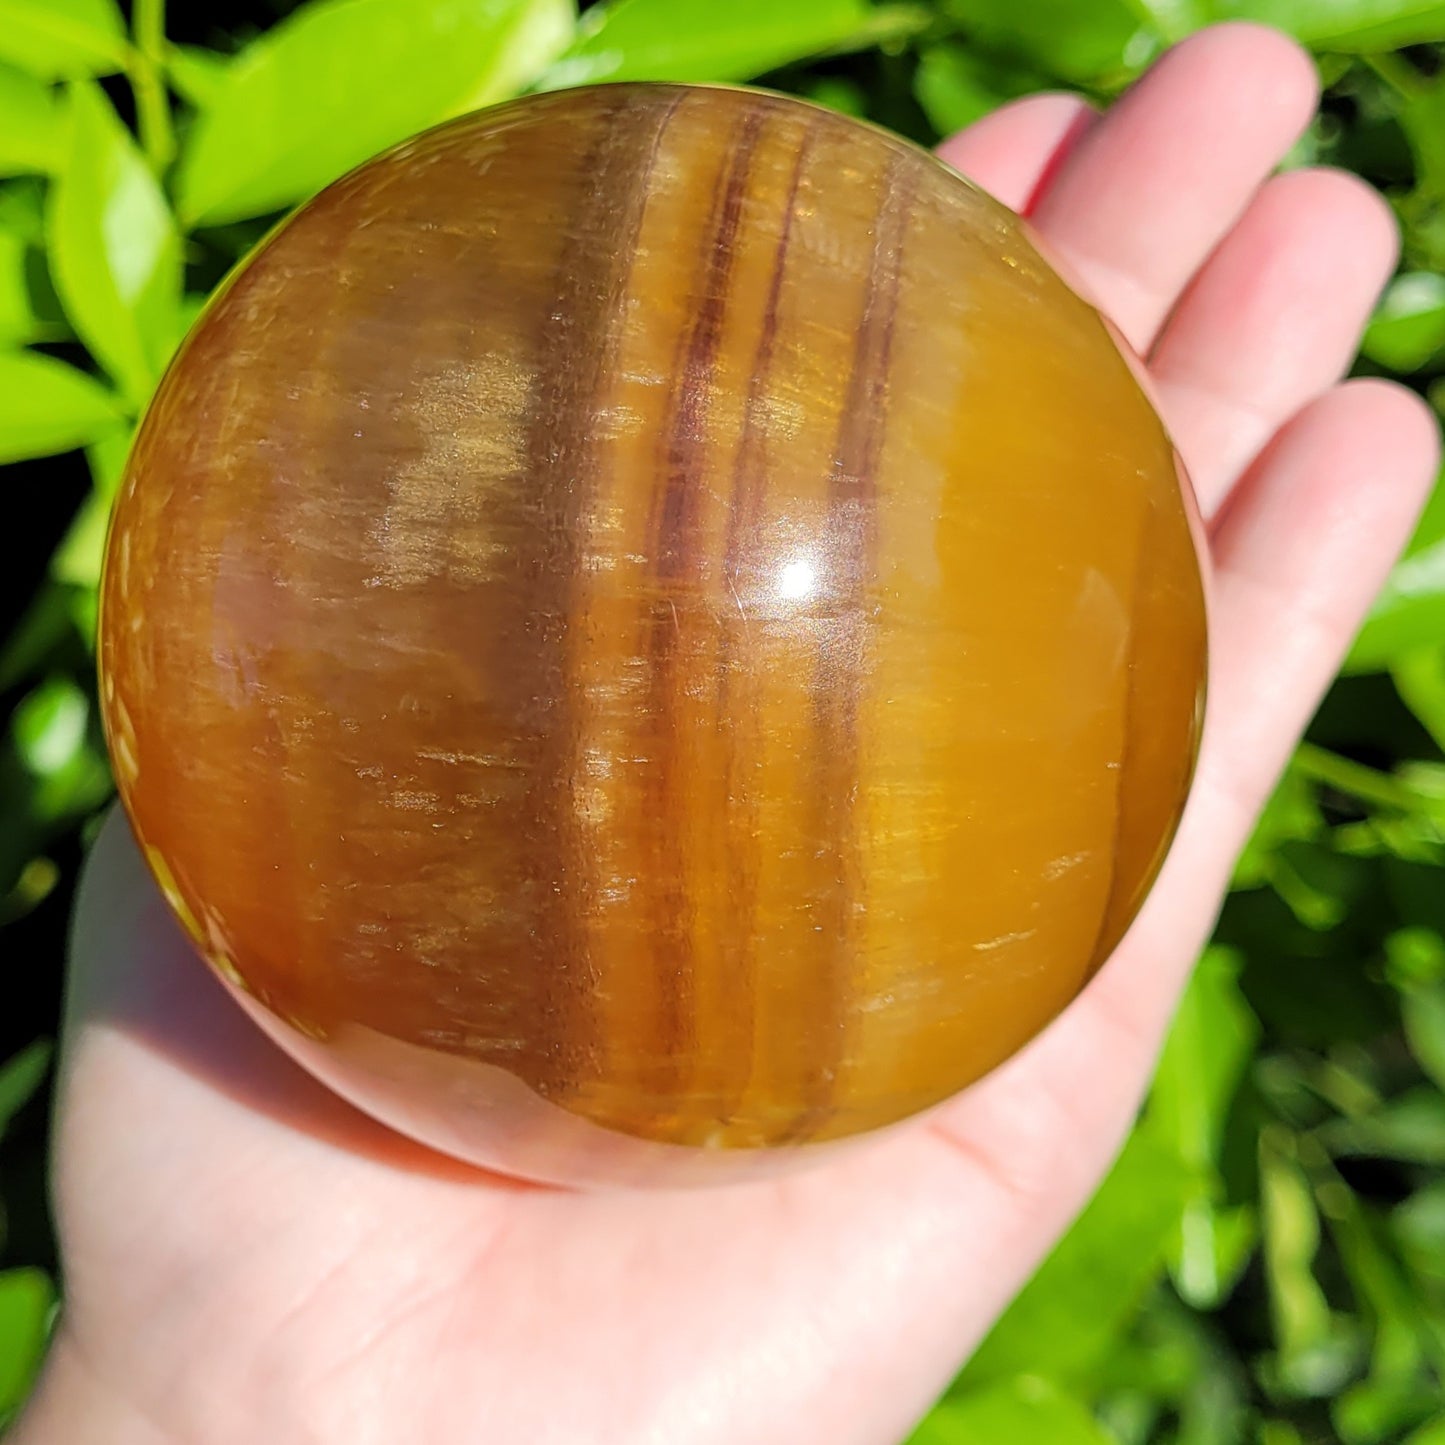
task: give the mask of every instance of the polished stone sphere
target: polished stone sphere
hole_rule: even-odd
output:
[[[281,226],[211,302],[162,383],[138,438],[119,494],[102,586],[103,711],[120,793],[154,875],[195,946],[258,1020],[307,1067],[365,1110],[441,1150],[524,1177],[579,1182],[738,1176],[928,1109],[1017,1051],[1073,998],[1119,940],[1155,875],[1183,807],[1195,754],[1205,665],[1205,611],[1189,505],[1169,438],[1103,323],[1042,261],[1018,219],[917,147],[821,108],[743,89],[615,85],[528,98],[427,132],[338,181]]]

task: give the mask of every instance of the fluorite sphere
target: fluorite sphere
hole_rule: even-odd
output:
[[[1206,631],[1195,539],[1170,440],[1102,322],[1041,260],[1015,217],[916,147],[841,116],[778,96],[729,89],[616,85],[529,98],[435,129],[352,172],[282,225],[206,309],[155,397],[123,479],[104,571],[101,652],[104,715],[121,796],[156,879],[197,948],[283,1046],[360,1107],[441,1150],[516,1174],[563,1181],[724,1177],[926,1110],[1000,1063],[1064,1007],[1116,944],[1155,874],[1184,804],[1198,733]]]

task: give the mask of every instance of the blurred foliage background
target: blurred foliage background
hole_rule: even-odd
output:
[[[1399,376],[1445,411],[1445,9],[1440,0],[622,0],[577,11],[572,0],[218,0],[163,10],[160,0],[0,0],[0,462],[8,508],[0,608],[0,1425],[25,1396],[55,1311],[59,1279],[44,1190],[48,1092],[67,914],[83,849],[111,789],[93,704],[94,597],[108,504],[136,417],[202,299],[282,211],[386,144],[446,117],[526,90],[612,79],[762,80],[931,142],[1020,93],[1067,84],[1107,101],[1172,41],[1213,20],[1247,16],[1289,29],[1315,52],[1327,94],[1322,113],[1293,161],[1348,166],[1387,192],[1402,219],[1406,259],[1366,339],[1360,371]],[[1445,491],[1430,509],[1238,868],[1235,890],[1179,1017],[1139,1127],[1097,1198],[919,1431],[916,1445],[1445,1443]]]

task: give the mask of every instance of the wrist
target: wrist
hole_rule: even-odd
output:
[[[176,1440],[147,1419],[130,1401],[91,1371],[63,1326],[55,1337],[35,1391],[5,1439],[5,1445],[176,1445]]]

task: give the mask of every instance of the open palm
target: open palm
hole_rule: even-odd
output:
[[[1043,245],[1147,363],[1157,399],[1191,472],[1211,540],[1211,708],[1194,798],[1166,870],[1128,939],[1076,1004],[1022,1055],[933,1115],[786,1180],[702,1192],[575,1194],[488,1177],[412,1146],[334,1099],[265,1041],[189,954],[115,818],[93,852],[77,923],[63,1068],[56,1185],[68,1304],[48,1370],[18,1441],[441,1445],[475,1441],[884,1445],[903,1436],[1085,1200],[1125,1136],[1178,993],[1215,916],[1235,854],[1417,513],[1437,461],[1433,422],[1414,396],[1379,382],[1337,383],[1396,253],[1393,226],[1381,200],[1347,175],[1305,170],[1267,179],[1310,119],[1317,93],[1310,61],[1278,34],[1227,25],[1180,46],[1103,119],[1069,96],[1036,96],[993,115],[942,148],[948,160],[1031,218]]]

